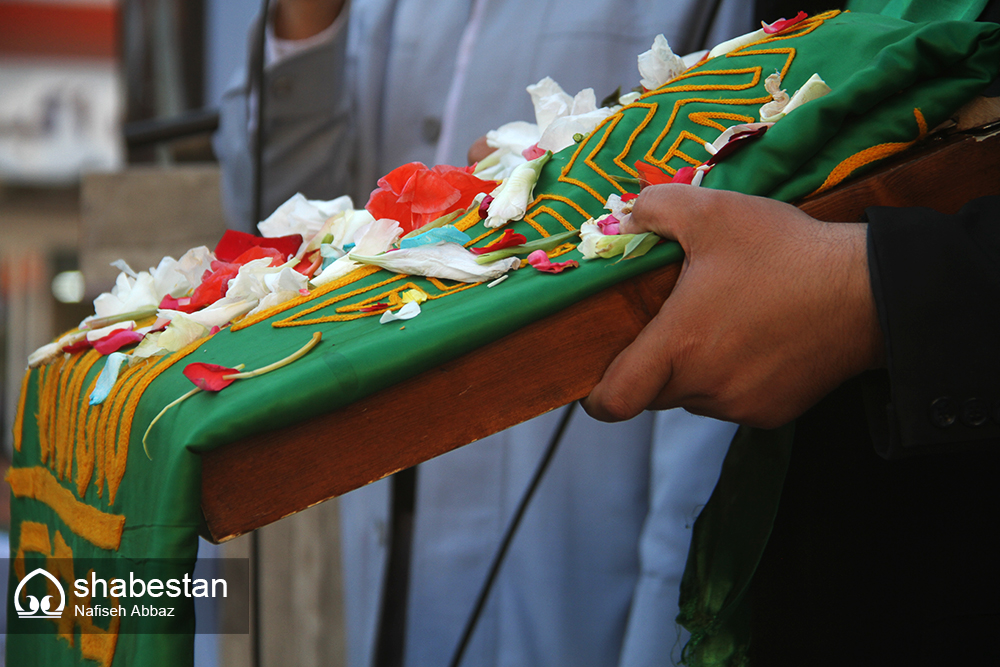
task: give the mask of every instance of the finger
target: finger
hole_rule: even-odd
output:
[[[640,333],[632,343],[620,353],[606,370],[601,380],[582,403],[585,409],[592,417],[604,421],[619,421],[631,418],[639,414],[655,401],[661,406],[665,387],[669,384],[674,372],[674,339],[675,305],[671,296],[664,304],[660,311]]]
[[[641,233],[651,231],[665,238],[680,241],[680,231],[702,216],[703,200],[701,189],[687,185],[673,184],[646,187],[641,193],[633,206],[632,213],[621,225],[621,233]]]

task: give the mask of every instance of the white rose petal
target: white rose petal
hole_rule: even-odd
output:
[[[460,245],[452,243],[440,243],[393,251],[375,256],[363,256],[353,253],[348,256],[351,260],[367,264],[373,264],[397,273],[455,280],[470,283],[492,280],[519,266],[521,261],[514,257],[483,265],[477,264],[475,255]]]
[[[395,312],[391,311],[386,311],[380,318],[380,324],[385,324],[394,321],[403,321],[412,319],[419,315],[421,311],[420,305],[415,301],[410,301],[405,304]]]

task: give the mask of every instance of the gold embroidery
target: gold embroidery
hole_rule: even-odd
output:
[[[105,513],[78,500],[71,491],[63,487],[47,468],[41,465],[29,468],[9,468],[6,478],[15,497],[35,499],[53,510],[74,534],[102,549],[118,550],[125,522],[124,516]]]

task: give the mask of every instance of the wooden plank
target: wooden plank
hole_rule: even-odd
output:
[[[680,269],[675,265],[651,271],[629,282],[611,287],[577,304],[458,359],[336,411],[278,432],[263,433],[203,455],[202,506],[212,540],[224,541],[586,396],[602,375],[604,369],[654,315],[671,290]],[[952,213],[972,197],[1000,193],[1000,135],[981,140],[961,136],[935,141],[872,175],[800,204],[812,216],[829,221],[857,221],[871,205],[920,205]],[[448,397],[446,401],[425,401],[426,396]],[[393,406],[390,419],[383,406]]]

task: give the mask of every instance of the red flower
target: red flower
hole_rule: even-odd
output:
[[[484,247],[474,248],[469,248],[475,255],[480,255],[502,249],[522,245],[527,242],[526,236],[514,232],[510,229],[506,229],[500,238]]]
[[[386,218],[399,222],[405,234],[449,213],[468,208],[477,194],[495,189],[495,182],[482,180],[472,175],[471,168],[459,168],[440,164],[430,169],[418,161],[398,167],[378,181],[379,189],[373,191],[365,207],[376,220]]]
[[[774,34],[793,26],[807,18],[807,13],[801,10],[796,16],[791,19],[780,19],[770,24],[762,22],[763,31],[767,34]]]
[[[224,262],[232,262],[253,247],[271,248],[278,251],[282,257],[282,262],[286,260],[297,252],[302,242],[302,235],[296,234],[273,238],[262,238],[247,233],[234,230],[227,230],[217,245],[214,252],[217,259]]]
[[[670,175],[655,166],[639,160],[635,164],[635,168],[639,173],[640,189],[644,189],[647,186],[674,182]]]
[[[218,392],[233,383],[235,379],[225,379],[224,376],[238,373],[238,370],[214,364],[196,362],[187,365],[182,373],[198,387],[206,391]]]

